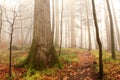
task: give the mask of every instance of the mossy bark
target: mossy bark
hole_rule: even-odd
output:
[[[48,68],[54,67],[54,65],[59,63],[59,60],[56,54],[56,51],[54,46],[51,46],[51,48],[49,50],[45,48],[43,46],[44,45],[39,45],[35,44],[33,40],[33,44],[31,48],[30,53],[26,59],[21,63],[16,66],[21,67],[26,66],[27,68],[38,69],[40,70]],[[42,47],[43,48],[39,47],[42,46]]]
[[[53,43],[53,39],[52,35],[53,36],[51,28],[50,9],[50,1],[48,0],[35,0],[35,6],[34,21],[34,25],[33,40],[31,48],[30,53],[26,59],[20,66],[26,65],[29,68],[39,69],[43,69],[45,68],[55,66],[53,65],[59,62],[59,61],[56,55],[56,53]]]
[[[32,48],[28,57],[27,67],[30,68],[39,69],[43,69],[52,67],[56,64],[60,62],[59,61],[56,55],[56,52],[54,46],[52,46],[49,50],[45,50],[38,47],[35,47],[39,49],[37,50],[32,50]]]

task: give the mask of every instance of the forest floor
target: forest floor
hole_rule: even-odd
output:
[[[98,50],[89,51],[85,50],[75,49],[63,49],[60,58],[59,56],[61,63],[59,66],[62,68],[55,67],[59,65],[56,65],[54,68],[48,69],[41,71],[37,71],[29,69],[29,70],[25,68],[15,68],[14,65],[19,62],[23,60],[29,54],[26,52],[15,52],[13,53],[12,72],[14,80],[99,80],[98,77]],[[104,51],[103,59],[104,69],[104,80],[120,80],[120,57],[118,56],[117,55],[118,59],[115,61],[110,59],[110,52],[108,52]],[[7,80],[8,72],[8,52],[5,51],[5,52],[0,53],[0,80]],[[118,52],[117,54],[119,54]]]
[[[79,52],[77,53],[79,61],[77,63],[73,62],[69,64],[66,65],[62,71],[60,71],[60,74],[64,74],[66,75],[60,79],[63,80],[99,80],[98,77],[98,73],[96,72],[95,65],[97,64],[95,60],[95,56],[90,53],[92,52],[86,51],[85,51],[81,53]],[[61,77],[62,75],[59,76]]]

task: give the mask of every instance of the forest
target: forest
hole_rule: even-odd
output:
[[[0,80],[120,80],[120,22],[120,0],[0,0]]]

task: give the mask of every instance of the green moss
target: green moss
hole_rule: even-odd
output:
[[[55,46],[51,47],[51,49],[50,49],[48,54],[46,55],[50,56],[51,54],[51,58],[49,63],[47,64],[51,67],[52,67],[56,64],[59,64],[60,63],[57,55],[56,56],[56,51],[54,47]]]
[[[37,72],[37,71],[33,69],[29,69],[26,73],[26,76],[23,78],[26,80],[36,80],[39,76],[39,72]]]
[[[54,47],[55,46],[51,47],[50,51],[49,49],[47,53],[44,53],[48,59],[49,55],[50,57],[51,55],[50,60],[49,62],[43,62],[45,61],[37,58],[35,57],[38,55],[34,54],[37,52],[35,51],[34,53],[34,50],[31,50],[30,53],[26,59],[21,63],[16,66],[21,66],[26,65],[27,68],[34,69],[36,69],[39,70],[37,69],[42,70],[48,68],[55,67],[53,66],[60,63],[57,55],[56,56],[56,52]]]
[[[60,57],[58,57],[62,60],[63,60],[68,63],[73,62],[78,62],[79,60],[77,55],[78,54],[74,52],[70,53],[71,52],[67,53],[62,53]]]

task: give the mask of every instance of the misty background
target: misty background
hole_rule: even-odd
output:
[[[63,0],[63,9],[62,28],[62,41],[63,39],[62,47],[68,48],[72,47],[77,48],[86,48],[88,49],[90,45],[92,49],[96,49],[98,48],[96,40],[95,31],[92,12],[92,5],[91,0]],[[0,26],[1,24],[0,33],[0,47],[1,49],[5,49],[9,47],[9,43],[10,37],[9,33],[10,31],[10,23],[14,18],[14,14],[18,15],[17,16],[14,27],[13,44],[14,46],[23,47],[30,46],[32,41],[33,30],[34,22],[34,0],[0,0]],[[106,4],[104,0],[95,0],[96,7],[97,13],[98,22],[101,41],[102,41],[103,47],[106,50],[110,50],[110,44],[111,46],[110,39],[110,30],[109,32],[110,27],[109,18],[109,13],[108,15]],[[61,33],[60,35],[61,19],[61,14],[62,6],[61,0],[55,1],[54,4],[54,9],[52,6],[52,0],[50,0],[51,2],[51,25],[53,25],[54,24],[55,28],[54,36],[54,40],[55,46],[59,46],[60,44],[60,39]],[[115,48],[116,50],[120,50],[120,40],[119,36],[120,30],[120,5],[120,1],[118,0],[110,0],[110,6],[112,11],[114,24],[114,28],[115,44]],[[54,11],[54,23],[52,18],[53,18],[52,14]],[[58,39],[56,41],[56,38],[60,38]],[[89,30],[88,28],[89,26]]]

